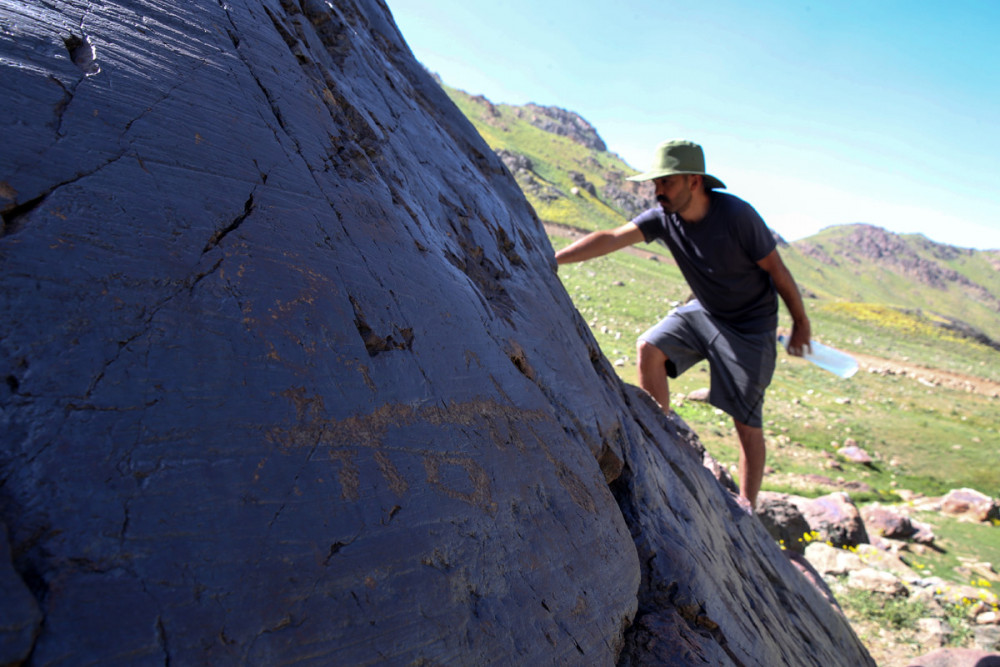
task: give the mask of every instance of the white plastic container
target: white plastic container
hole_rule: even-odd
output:
[[[855,374],[859,367],[857,361],[849,355],[836,349],[824,345],[814,340],[810,344],[811,351],[807,350],[803,355],[803,358],[828,371],[842,378],[849,378]],[[788,337],[782,334],[778,336],[778,341],[787,349]]]

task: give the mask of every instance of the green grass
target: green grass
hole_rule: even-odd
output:
[[[899,309],[918,310],[963,321],[988,334],[1000,330],[1000,315],[994,295],[1000,294],[1000,264],[996,252],[968,251],[934,244],[919,236],[903,235],[897,238],[924,265],[920,267],[903,267],[889,256],[877,262],[857,257],[850,237],[855,225],[842,225],[826,229],[809,238],[782,249],[785,260],[801,286],[823,298],[887,305]],[[951,279],[942,284],[931,284],[920,279],[935,265],[943,276],[951,272]],[[916,262],[911,256],[904,264]]]
[[[905,598],[893,598],[882,595],[874,595],[867,591],[849,588],[839,597],[840,601],[844,606],[849,608],[863,620],[877,623],[895,630],[914,628],[917,620],[926,616],[928,611],[927,605],[921,602],[909,600]]]
[[[936,538],[934,547],[915,550],[905,554],[904,559],[909,566],[922,574],[937,576],[954,583],[974,586],[1000,594],[1000,574],[969,569],[968,560],[991,563],[995,567],[1000,566],[1000,527],[994,525],[975,523],[931,512],[915,512],[912,517],[931,526]]]
[[[575,184],[569,177],[569,172],[574,171],[584,174],[600,193],[606,185],[608,175],[613,172],[625,176],[636,172],[614,154],[589,149],[565,137],[556,135],[537,128],[521,115],[517,107],[504,104],[491,105],[481,98],[471,96],[464,92],[445,86],[444,90],[476,127],[482,137],[493,150],[508,149],[531,159],[536,178],[541,184],[558,190],[562,195],[550,200],[536,195],[527,186],[527,180],[519,175],[517,180],[524,190],[527,198],[541,219],[588,230],[613,227],[625,222],[624,216],[601,200],[582,189],[578,195],[571,194]]]
[[[939,369],[1000,382],[1000,352],[940,327],[941,318],[928,313],[899,309],[879,304],[810,299],[805,302],[815,329],[822,341],[842,349],[897,361],[914,362],[932,369]]]

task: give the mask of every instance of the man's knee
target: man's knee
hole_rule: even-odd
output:
[[[667,355],[654,345],[643,340],[637,341],[637,352],[638,362],[640,366],[664,365],[667,360]]]

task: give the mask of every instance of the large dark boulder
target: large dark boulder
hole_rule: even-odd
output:
[[[782,556],[766,533],[703,468],[697,443],[666,420],[642,393],[620,384],[559,282],[547,237],[506,168],[409,52],[385,5],[375,0],[229,0],[220,3],[39,0],[0,6],[0,319],[0,521],[8,530],[0,552],[0,591],[8,592],[0,629],[0,662],[43,664],[647,664],[668,653],[721,664],[867,664],[868,656],[847,625]]]

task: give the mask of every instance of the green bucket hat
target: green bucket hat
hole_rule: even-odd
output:
[[[702,175],[707,188],[720,188],[725,189],[725,184],[717,178],[705,173],[705,162],[702,147],[695,143],[685,140],[669,140],[658,145],[652,166],[649,170],[634,176],[628,177],[628,181],[645,181],[676,174],[693,174]]]

